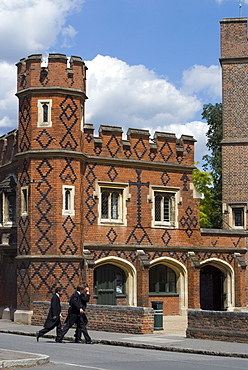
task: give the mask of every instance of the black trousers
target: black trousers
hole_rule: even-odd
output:
[[[47,328],[45,327],[39,331],[39,337],[40,337],[52,330],[56,327],[56,341],[61,334],[61,323],[60,318],[58,318],[51,327]]]
[[[73,325],[75,322],[78,328],[79,322],[80,320],[79,315],[75,314],[72,314],[68,313],[65,324],[61,330],[60,334],[57,338],[58,341],[61,341],[64,337],[68,331]]]
[[[88,331],[86,326],[88,322],[88,320],[85,314],[86,313],[83,313],[79,315],[79,321],[76,328],[75,337],[75,341],[80,341],[81,339],[82,333],[84,337],[86,342],[87,342],[91,341],[91,337],[89,336]]]

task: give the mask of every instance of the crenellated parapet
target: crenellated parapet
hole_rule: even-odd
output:
[[[102,125],[100,126],[98,136],[94,136],[94,126],[91,124],[84,124],[84,147],[83,151],[88,155],[93,155],[99,157],[105,157],[153,162],[160,162],[173,164],[194,165],[194,143],[197,141],[191,136],[183,135],[178,139],[173,133],[159,132],[155,132],[152,138],[149,130],[135,129],[129,128],[127,132],[126,139],[123,138],[123,132],[122,127]]]
[[[17,76],[17,94],[22,91],[31,88],[60,88],[68,88],[77,90],[81,90],[86,94],[86,72],[87,68],[81,57],[75,56],[71,56],[69,63],[66,55],[58,53],[49,53],[47,66],[42,66],[42,54],[33,54],[26,58],[21,59],[16,65],[18,69]]]
[[[13,162],[15,155],[17,152],[18,147],[17,142],[18,132],[17,130],[13,130],[10,132],[0,137],[0,166],[2,166],[10,163]]]

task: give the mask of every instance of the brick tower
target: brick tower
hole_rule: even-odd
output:
[[[65,54],[49,54],[47,67],[41,67],[42,57],[39,53],[20,60],[18,65],[17,95],[19,99],[18,155],[18,227],[17,258],[18,262],[17,271],[17,309],[22,310],[31,310],[33,300],[47,300],[56,285],[63,286],[66,298],[72,293],[81,276],[82,251],[81,234],[81,202],[74,201],[74,194],[79,196],[82,192],[81,185],[81,164],[79,154],[82,150],[81,128],[84,122],[84,104],[87,97],[85,85],[86,75],[86,66],[80,57],[72,56],[68,66]]]
[[[248,52],[247,29],[247,18],[225,18],[220,22],[221,26],[221,50],[222,82],[223,106],[223,130],[222,153],[223,161],[222,165],[223,173],[223,226],[226,230],[230,228],[237,229],[247,229],[248,219],[247,215],[248,185],[248,116],[247,112],[248,90]]]

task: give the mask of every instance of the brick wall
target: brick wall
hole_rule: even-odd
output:
[[[114,332],[118,332],[134,334],[149,334],[153,332],[154,324],[154,313],[152,308],[140,307],[114,306],[106,306],[89,304],[87,307],[87,316],[89,321],[87,329],[92,330]],[[50,302],[42,302],[33,302],[33,310],[32,325],[42,326],[46,319],[50,306]],[[68,305],[67,303],[62,303],[62,314],[65,320],[67,315]]]
[[[178,295],[175,294],[173,297],[173,295],[165,297],[157,296],[149,297],[149,307],[152,307],[152,302],[155,301],[159,301],[163,303],[163,314],[164,316],[169,315],[178,315],[179,313],[179,299]]]
[[[239,342],[248,342],[248,312],[236,312],[214,311],[208,311],[188,310],[188,326],[186,334],[188,338],[204,338],[218,340],[223,340]]]

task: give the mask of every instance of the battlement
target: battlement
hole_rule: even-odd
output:
[[[113,126],[101,125],[99,129],[98,136],[94,136],[94,126],[91,124],[84,124],[84,152],[89,155],[93,155],[101,157],[108,157],[143,161],[168,163],[194,166],[194,144],[196,141],[193,136],[183,135],[178,139],[175,134],[164,132],[155,132],[152,139],[150,132],[146,130],[129,128],[127,132],[127,139],[122,138],[123,131],[121,127]]]
[[[17,75],[17,92],[32,88],[41,88],[41,89],[54,87],[75,89],[77,90],[81,90],[86,94],[86,72],[87,68],[81,57],[75,56],[71,56],[69,63],[66,54],[50,53],[48,59],[47,66],[42,66],[42,54],[33,54],[26,58],[21,59],[16,65],[18,70]]]
[[[10,163],[14,160],[14,157],[17,152],[18,147],[17,142],[18,131],[15,129],[4,135],[0,137],[0,166]]]
[[[221,58],[239,58],[248,57],[247,26],[247,18],[242,17],[240,18],[225,18],[220,21],[221,29]]]

